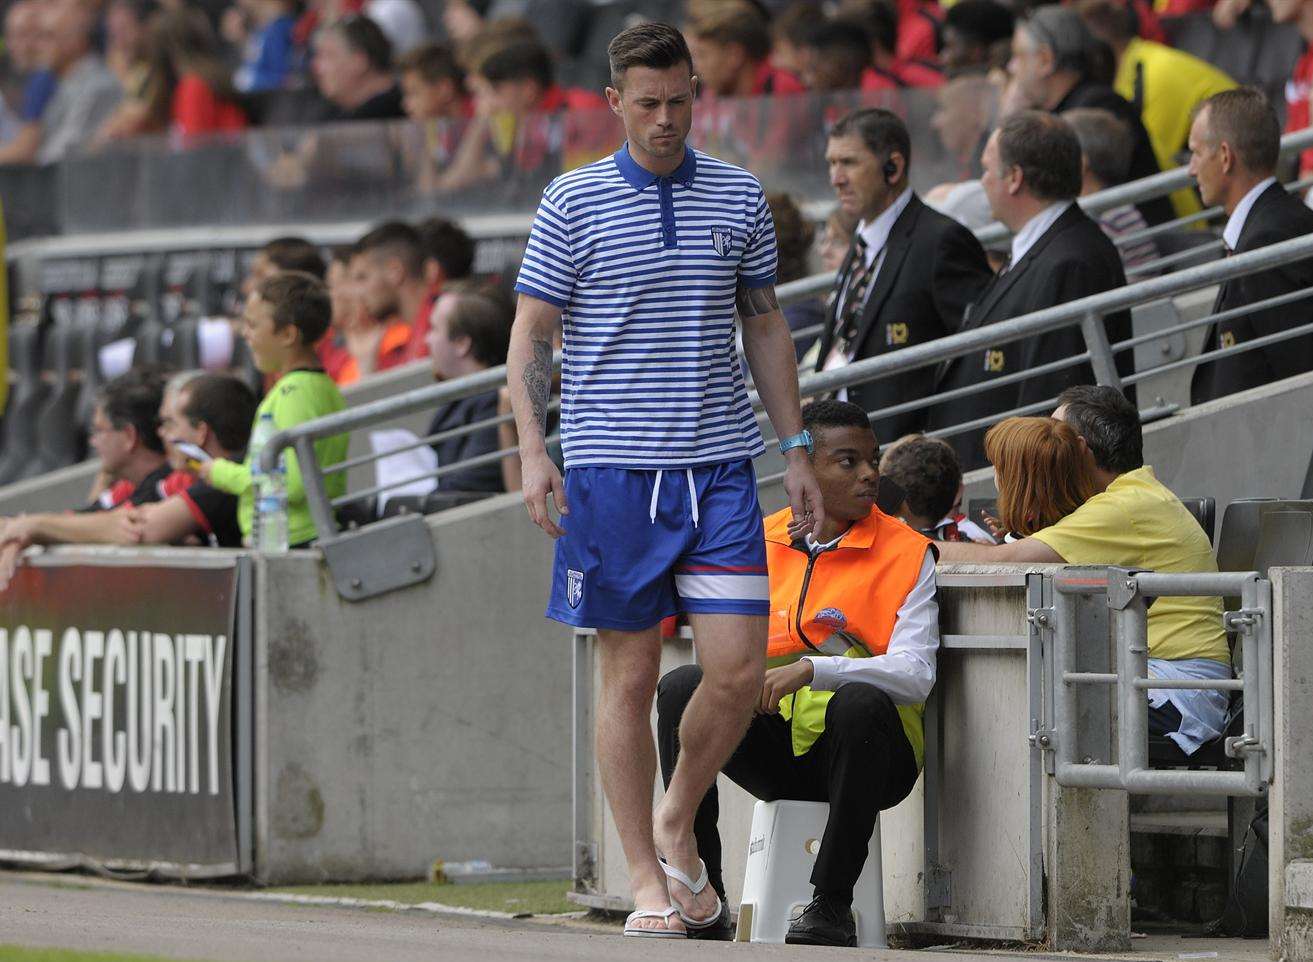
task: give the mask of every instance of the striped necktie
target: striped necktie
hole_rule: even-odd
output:
[[[836,333],[843,344],[843,350],[845,354],[849,351],[851,344],[857,333],[857,323],[860,318],[873,273],[874,259],[868,264],[866,254],[868,245],[860,236],[855,239],[855,251],[853,265],[838,320]]]

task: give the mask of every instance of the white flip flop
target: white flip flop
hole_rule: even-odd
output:
[[[664,857],[659,857],[660,866],[667,877],[682,884],[696,897],[709,885],[709,876],[704,862],[699,860],[700,875],[696,881],[676,867],[668,863]],[[703,930],[718,924],[727,907],[723,899],[719,899],[717,910],[712,916],[700,919],[687,915],[677,901],[671,896],[672,905],[676,907],[681,921],[691,930]]]
[[[672,915],[679,915],[679,909],[673,904],[664,910],[637,910],[629,914],[626,919],[623,935],[627,937],[656,938],[687,938],[687,933],[666,928],[643,928],[632,926],[635,921],[646,918],[661,919],[666,926]]]

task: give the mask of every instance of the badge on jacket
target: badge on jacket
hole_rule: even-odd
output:
[[[991,373],[1002,373],[1005,369],[1005,352],[1002,350],[990,350],[985,353],[984,362],[984,371]]]
[[[888,346],[899,346],[907,343],[910,336],[909,324],[900,322],[898,323],[891,323],[886,325],[886,342]]]

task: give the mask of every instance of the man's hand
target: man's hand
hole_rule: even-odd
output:
[[[17,542],[10,542],[0,544],[0,592],[5,591],[11,583],[25,547]]]
[[[147,514],[147,508],[143,506],[135,506],[121,509],[117,512],[120,532],[123,540],[127,543],[134,544],[144,543]],[[207,462],[203,467],[208,466]]]
[[[522,494],[532,521],[553,538],[559,538],[567,532],[551,518],[548,501],[552,500],[559,515],[568,515],[569,509],[566,500],[562,475],[545,452],[522,458]]]
[[[809,659],[804,658],[792,664],[768,670],[765,675],[759,710],[763,714],[777,714],[779,704],[782,699],[812,682],[814,674],[814,667]]]
[[[0,525],[0,544],[17,544],[20,551],[33,543],[37,527],[37,520],[27,515],[18,515],[4,520]]]
[[[784,488],[789,498],[793,518],[788,527],[789,538],[796,538],[808,532],[818,538],[824,521],[824,508],[819,488],[807,453],[801,448],[793,448],[785,456],[788,463],[783,481]]]

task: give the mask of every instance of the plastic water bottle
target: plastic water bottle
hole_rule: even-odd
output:
[[[260,416],[252,433],[249,448],[254,507],[253,515],[252,546],[263,552],[280,552],[288,550],[288,531],[286,479],[282,456],[272,472],[264,471],[261,463],[263,450],[276,430],[271,412],[264,412]]]

